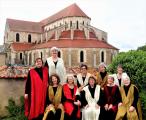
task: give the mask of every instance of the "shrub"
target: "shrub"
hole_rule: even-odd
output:
[[[145,115],[144,113],[146,113],[146,92],[145,93],[146,89],[146,53],[145,51],[141,51],[140,50],[136,51],[132,51],[119,53],[113,60],[112,62],[108,67],[108,71],[112,73],[116,73],[116,69],[118,65],[118,64],[122,64],[124,70],[129,76],[132,82],[133,83],[137,86],[139,90],[142,103],[142,109],[143,113],[145,120],[146,118],[146,114]]]

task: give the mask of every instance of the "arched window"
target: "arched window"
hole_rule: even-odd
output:
[[[79,29],[79,24],[77,20],[76,25],[76,29]]]
[[[72,21],[70,21],[70,27],[72,27]]]
[[[84,22],[83,20],[83,24],[84,26]]]
[[[31,43],[31,35],[29,33],[28,38],[28,43]]]
[[[16,42],[19,42],[20,38],[19,33],[16,33]]]
[[[104,52],[102,50],[101,55],[101,62],[104,62]]]
[[[58,55],[59,59],[61,56],[61,52],[59,50]]]
[[[84,52],[82,50],[80,53],[80,62],[84,62]]]
[[[43,57],[43,53],[41,51],[41,60]]]
[[[22,53],[20,53],[20,60],[22,60]]]

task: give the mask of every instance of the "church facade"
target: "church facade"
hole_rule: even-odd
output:
[[[11,19],[7,19],[5,28],[4,43],[6,50],[6,64],[12,64],[10,65],[16,64],[33,65],[37,57],[41,57],[46,62],[46,58],[50,56],[50,48],[54,46],[58,47],[60,49],[59,56],[63,58],[66,67],[77,66],[81,63],[86,63],[90,67],[96,67],[101,62],[108,64],[110,64],[113,58],[119,51],[117,48],[109,44],[107,40],[107,33],[91,25],[90,26],[91,18],[86,15],[76,4],[72,4],[55,14],[49,17],[38,22],[34,22],[19,20]]]

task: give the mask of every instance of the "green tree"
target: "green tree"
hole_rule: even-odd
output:
[[[117,55],[113,60],[112,62],[108,67],[108,71],[112,73],[116,73],[116,69],[118,65],[118,64],[122,64],[124,70],[129,76],[132,82],[133,83],[138,87],[140,94],[141,99],[142,101],[142,105],[143,113],[146,113],[146,53],[145,51],[137,50],[138,51],[131,50],[133,51],[126,52],[122,52]],[[146,119],[146,115],[143,114],[145,119]]]
[[[141,50],[146,51],[146,45],[140,47],[138,47],[137,50]]]

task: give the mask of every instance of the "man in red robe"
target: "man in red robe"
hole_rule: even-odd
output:
[[[48,69],[45,67],[41,67],[43,66],[43,62],[41,58],[37,58],[35,62],[36,67],[32,69],[29,71],[26,83],[25,90],[25,116],[27,116],[29,120],[42,120],[43,115],[45,106],[46,94],[48,83]]]

